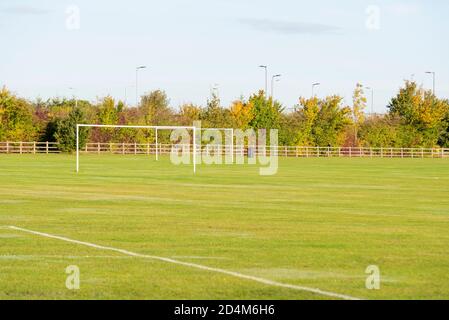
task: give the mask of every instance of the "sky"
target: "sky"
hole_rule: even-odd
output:
[[[436,94],[444,98],[449,97],[449,43],[448,39],[449,23],[449,2],[445,0],[376,0],[317,0],[313,1],[291,0],[158,0],[96,1],[80,0],[1,0],[0,5],[0,86],[5,86],[17,94],[30,99],[56,97],[73,97],[94,101],[107,95],[136,104],[136,66],[146,65],[147,69],[139,70],[138,95],[157,89],[165,90],[174,108],[184,103],[205,104],[212,88],[216,87],[224,107],[242,96],[247,97],[265,86],[265,73],[258,65],[268,65],[269,79],[274,74],[281,74],[280,81],[274,83],[274,95],[287,109],[297,104],[300,96],[311,97],[313,83],[321,83],[314,91],[320,97],[336,93],[344,96],[346,104],[351,104],[353,91],[357,82],[374,89],[374,112],[385,112],[389,101],[406,79],[413,79],[428,89],[432,89],[432,76],[424,73],[429,70],[436,72]]]

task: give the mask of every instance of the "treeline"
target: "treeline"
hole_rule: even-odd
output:
[[[449,101],[437,98],[431,91],[425,90],[414,82],[407,81],[388,105],[388,113],[384,115],[366,115],[367,100],[362,85],[358,84],[354,91],[352,105],[344,105],[342,96],[334,95],[321,99],[317,97],[299,99],[299,103],[292,109],[286,109],[278,101],[274,101],[262,91],[252,95],[248,99],[240,98],[227,107],[222,106],[218,97],[213,94],[205,106],[185,104],[176,109],[172,108],[164,91],[157,90],[142,96],[138,107],[131,107],[109,96],[100,99],[97,103],[81,100],[55,98],[44,101],[40,100],[32,101],[19,97],[4,88],[0,90],[0,141],[48,141],[59,142],[62,150],[72,151],[75,143],[75,123],[138,125],[178,125],[191,126],[194,120],[201,120],[203,128],[279,129],[279,144],[292,146],[395,147],[449,147]],[[154,132],[150,130],[137,130],[94,129],[82,132],[82,141],[99,142],[154,142]],[[169,139],[167,134],[161,137],[161,141]]]

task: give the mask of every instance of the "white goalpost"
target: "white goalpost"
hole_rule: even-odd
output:
[[[79,173],[79,163],[80,165],[79,157],[80,153],[79,140],[79,132],[80,128],[84,127],[89,128],[120,128],[143,129],[155,129],[156,137],[155,136],[156,146],[156,160],[160,159],[159,158],[158,143],[158,130],[175,130],[179,129],[192,130],[193,132],[193,172],[196,173],[196,166],[197,162],[196,159],[197,153],[196,134],[198,129],[196,127],[182,126],[144,126],[122,125],[108,125],[86,124],[77,124],[76,127],[76,172]]]

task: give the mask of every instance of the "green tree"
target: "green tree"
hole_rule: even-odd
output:
[[[161,125],[170,125],[173,118],[173,113],[169,106],[169,100],[165,92],[160,90],[157,90],[143,96],[142,95],[139,111],[139,124],[154,126]],[[136,140],[147,143],[155,143],[155,130],[141,130],[136,135]],[[159,141],[168,140],[169,134],[167,131],[162,131],[159,136]]]
[[[229,110],[222,107],[221,102],[219,98],[215,92],[211,94],[213,96],[208,100],[206,108],[202,110],[201,120],[203,121],[203,127],[216,128],[228,128],[231,124],[231,115]]]
[[[375,116],[368,119],[360,126],[359,131],[359,135],[362,146],[367,147],[373,147],[377,148],[386,147],[401,147],[402,142],[400,138],[400,124],[399,119],[395,119],[391,117],[387,116]]]
[[[58,120],[56,123],[55,139],[59,144],[59,149],[64,152],[73,152],[76,148],[76,125],[79,124],[85,123],[85,117],[81,109],[77,108],[71,111],[66,119]],[[87,141],[88,135],[88,128],[80,128],[79,136],[79,140],[80,148],[84,147]]]
[[[139,111],[142,117],[142,122],[146,125],[169,125],[172,118],[172,111],[169,106],[169,100],[165,92],[160,90],[156,90],[146,95],[142,96]]]
[[[253,117],[250,121],[249,126],[255,129],[279,129],[280,125],[280,119],[282,111],[282,105],[277,101],[273,101],[272,98],[267,99],[265,94],[263,91],[259,91],[258,93],[251,96],[249,102],[252,106]]]
[[[351,108],[342,106],[342,97],[335,95],[321,100],[316,97],[309,99],[300,98],[299,112],[302,119],[302,124],[298,136],[297,142],[302,145],[321,146],[336,146],[341,145],[344,140],[344,134],[347,126],[351,124]]]

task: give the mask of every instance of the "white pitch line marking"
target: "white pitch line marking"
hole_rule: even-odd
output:
[[[212,272],[219,273],[243,279],[249,280],[271,286],[286,288],[294,290],[308,292],[320,295],[346,300],[360,300],[362,299],[350,296],[332,292],[326,291],[320,289],[288,284],[257,277],[243,274],[236,272],[192,263],[184,262],[168,258],[156,256],[140,254],[126,250],[94,244],[92,243],[76,240],[64,237],[13,226],[8,226],[11,229],[45,237],[86,246],[98,249],[116,252],[135,257],[157,260],[165,262],[184,266]]]

